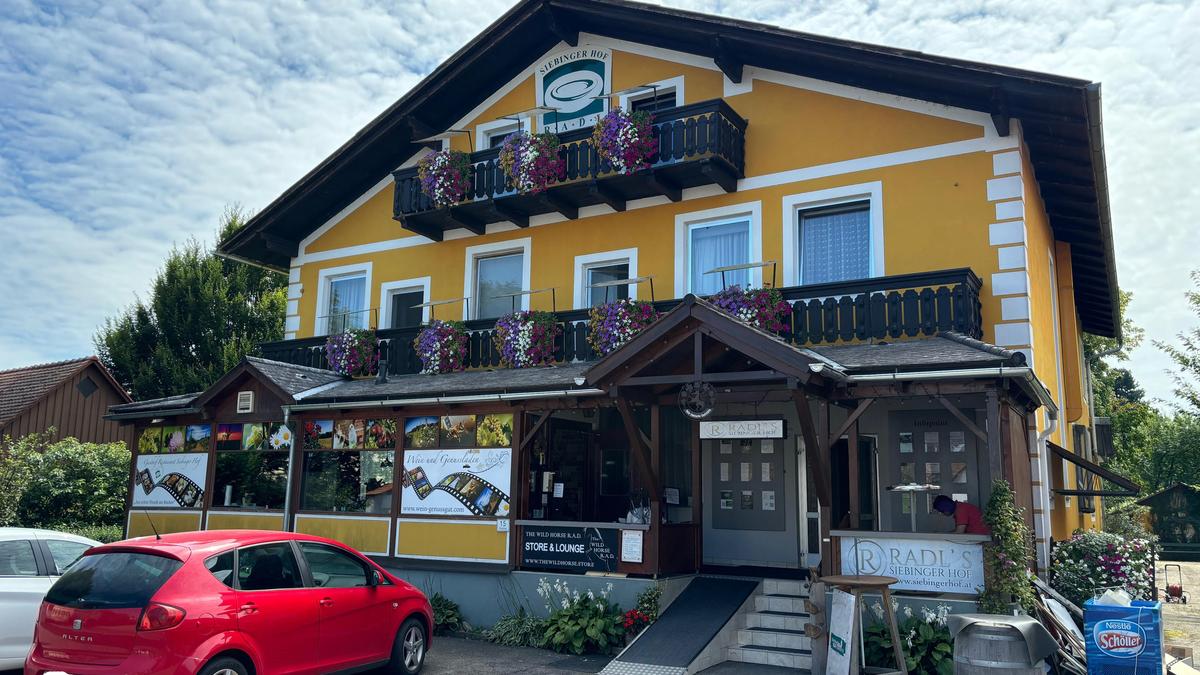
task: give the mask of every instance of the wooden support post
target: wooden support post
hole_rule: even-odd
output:
[[[999,402],[997,391],[987,391],[986,397],[987,441],[988,466],[990,472],[988,490],[990,495],[990,481],[998,480],[1004,477],[1004,471],[1002,455]]]
[[[660,408],[657,404],[650,406],[650,453],[651,465],[654,469],[655,482],[651,489],[652,494],[656,495],[660,493],[662,489],[657,477],[662,475],[661,431],[660,426]],[[651,555],[647,562],[656,576],[662,572],[661,565],[661,552],[663,545],[663,529],[662,524],[664,520],[662,509],[666,508],[657,498],[651,498],[651,530],[649,534],[657,542],[650,551]]]
[[[855,529],[861,528],[861,498],[859,450],[859,424],[856,417],[847,433],[847,443],[848,461],[847,466],[849,511],[850,517],[850,528]]]
[[[846,419],[836,432],[830,435],[828,440],[828,444],[831,448],[852,426],[856,424],[861,415],[874,403],[875,398],[868,398],[860,401],[856,409],[849,414]]]
[[[616,406],[621,416],[630,444],[630,450],[644,480],[648,483],[652,503],[659,501],[660,483],[644,438],[639,428],[627,401],[620,399],[616,399]]]
[[[936,400],[945,408],[961,423],[970,431],[982,441],[987,442],[988,440],[987,434],[982,430],[955,405],[943,396],[936,396]]]
[[[802,391],[794,389],[791,392],[799,421],[810,468],[813,474],[813,483],[817,494],[820,528],[821,574],[832,574],[832,553],[829,537],[831,510],[832,479],[829,471],[830,459],[828,445],[823,443],[827,436],[819,432],[814,422],[807,397]],[[827,414],[828,408],[825,402],[823,412]]]
[[[702,482],[702,464],[703,442],[700,438],[699,421],[691,421],[691,464],[692,468],[691,479],[691,489],[692,523],[697,529],[694,560],[697,571],[703,563],[703,549],[702,544],[703,530],[701,526],[703,519]]]

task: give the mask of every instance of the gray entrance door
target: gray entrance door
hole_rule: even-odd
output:
[[[911,529],[912,515],[915,510],[917,531],[935,532],[952,530],[952,524],[946,517],[931,512],[932,498],[938,494],[945,494],[959,501],[968,501],[980,507],[979,454],[976,438],[945,410],[928,410],[890,413],[889,485],[914,483],[939,485],[939,490],[926,493],[885,492],[884,501],[891,508],[893,529],[904,531]],[[971,419],[973,411],[964,411]]]

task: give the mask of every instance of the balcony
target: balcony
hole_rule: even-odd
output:
[[[831,344],[876,339],[893,339],[932,336],[943,331],[953,331],[981,339],[983,322],[979,297],[982,281],[969,267],[949,270],[874,278],[862,280],[780,288],[783,296],[793,309],[779,337],[799,345]],[[596,358],[587,340],[589,330],[587,309],[557,312],[562,328],[555,359],[559,362],[588,361]],[[376,330],[381,346],[380,359],[386,359],[389,375],[419,373],[421,364],[412,345],[419,328]],[[261,344],[260,351],[264,358],[327,369],[324,348],[325,336]],[[501,360],[493,345],[494,319],[466,321],[469,337],[467,362],[471,368],[498,368]],[[655,302],[658,311],[667,312],[680,301],[675,299]]]
[[[614,173],[609,163],[601,161],[591,141],[592,128],[573,130],[560,135],[560,154],[566,166],[564,178],[539,195],[521,195],[512,187],[498,161],[499,147],[471,153],[472,173],[468,197],[458,205],[436,208],[421,190],[416,167],[395,171],[394,217],[406,229],[440,242],[448,229],[464,228],[476,234],[483,234],[487,224],[505,221],[527,228],[530,217],[555,212],[568,219],[576,219],[581,207],[605,204],[617,211],[625,211],[627,201],[662,195],[673,201],[681,201],[683,189],[716,184],[727,192],[736,192],[737,180],[744,176],[744,136],[747,124],[723,99],[716,99],[659,111],[654,116],[652,127],[659,142],[658,155],[650,167],[629,175]]]

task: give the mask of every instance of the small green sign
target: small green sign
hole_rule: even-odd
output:
[[[834,650],[837,654],[845,656],[846,652],[846,640],[837,635],[830,635],[830,648]]]

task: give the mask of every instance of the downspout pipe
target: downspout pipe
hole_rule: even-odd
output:
[[[1038,521],[1040,522],[1044,541],[1037,546],[1038,562],[1041,569],[1049,571],[1050,545],[1052,534],[1052,529],[1050,517],[1051,493],[1051,478],[1049,470],[1049,452],[1047,444],[1049,438],[1057,431],[1059,423],[1058,411],[1053,408],[1047,408],[1049,422],[1046,429],[1038,434],[1036,440],[1036,446],[1038,453],[1039,474],[1042,480],[1042,484],[1040,492],[1043,498],[1042,509]]]

